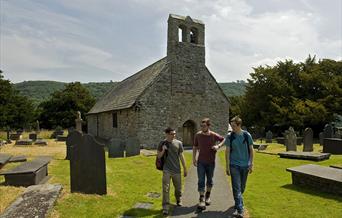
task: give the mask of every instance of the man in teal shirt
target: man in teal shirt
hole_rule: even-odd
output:
[[[221,143],[226,145],[226,172],[228,176],[231,176],[231,178],[233,193],[235,203],[236,215],[243,218],[244,211],[242,193],[243,195],[246,185],[248,173],[252,173],[253,169],[253,161],[254,157],[253,152],[253,141],[251,136],[248,132],[241,129],[242,121],[240,117],[236,116],[231,119],[231,126],[233,131],[226,136],[225,140]]]

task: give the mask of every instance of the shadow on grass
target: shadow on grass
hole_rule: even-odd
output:
[[[299,192],[312,195],[314,196],[318,196],[323,198],[330,199],[338,201],[342,201],[342,197],[341,197],[336,194],[336,195],[323,192],[314,190],[315,189],[308,188],[301,186],[299,186],[291,184],[287,184],[287,185],[280,186],[283,188],[288,189],[290,190]]]
[[[207,218],[215,217],[219,218],[220,217],[225,218],[229,217],[233,217],[234,209],[235,211],[234,207],[231,207],[225,211],[208,211],[204,210],[202,211],[197,209],[197,203],[196,205],[189,207],[178,207],[173,211],[172,216],[187,216],[192,217],[194,212],[196,214],[195,217],[202,217],[204,218],[209,217]]]
[[[162,215],[162,211],[160,210],[147,209],[137,208],[131,208],[123,213],[123,216],[141,217],[163,217]]]

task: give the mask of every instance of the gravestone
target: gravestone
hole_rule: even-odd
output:
[[[29,139],[33,140],[34,141],[38,140],[37,139],[37,134],[35,133],[30,133],[29,135]]]
[[[286,151],[297,151],[297,139],[296,134],[293,128],[291,127],[290,126],[289,130],[286,131],[285,138]]]
[[[9,139],[12,140],[18,140],[22,138],[22,135],[17,133],[12,133],[11,135],[10,133]]]
[[[270,130],[266,132],[266,143],[272,143],[273,134]]]
[[[77,131],[75,131],[68,135],[68,140],[71,144],[70,163],[70,178],[71,192],[78,192],[88,194],[97,194],[102,195],[107,193],[106,186],[106,171],[105,158],[104,145],[97,142],[94,137],[88,134],[83,135],[83,134]]]
[[[10,163],[17,162],[23,162],[27,161],[27,160],[26,156],[22,155],[18,155],[20,156],[12,156],[9,161]]]
[[[320,146],[323,146],[324,140],[323,142],[324,138],[324,132],[320,132],[319,134],[319,138]]]
[[[51,138],[55,138],[60,135],[62,136],[64,133],[64,131],[60,129],[58,129],[54,130],[55,131],[51,134]]]
[[[109,146],[108,144],[108,156],[109,158],[113,158],[124,157],[124,156],[125,147],[122,141],[117,139],[113,139],[110,142]]]
[[[306,128],[303,135],[304,135],[304,144],[303,151],[305,152],[309,152],[313,151],[313,132],[311,128]]]
[[[53,185],[51,184],[45,184],[43,185],[37,185],[29,186],[24,192],[21,196],[20,196],[8,207],[6,209],[2,215],[0,215],[1,218],[22,218],[26,217],[39,218],[48,217],[49,213],[52,209],[54,204],[62,190],[62,185],[58,184]]]
[[[127,139],[126,150],[126,157],[134,156],[139,155],[140,155],[140,144],[137,138],[135,137],[130,137]]]
[[[71,149],[72,149],[71,147],[77,144],[77,140],[79,140],[79,133],[75,133],[78,131],[73,131],[69,132],[69,133],[67,137],[66,144],[66,155],[65,159],[68,160],[70,160],[71,154]]]
[[[342,154],[342,139],[332,138],[324,138],[323,152],[334,154]]]
[[[75,120],[76,126],[76,130],[80,132],[82,132],[82,126],[83,120],[82,120],[80,111],[77,111],[77,118]]]
[[[333,126],[330,124],[326,124],[324,128],[324,138],[333,138],[334,136]]]

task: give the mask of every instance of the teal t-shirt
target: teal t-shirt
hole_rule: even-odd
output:
[[[234,133],[234,138],[231,146],[230,141],[231,133],[226,136],[225,143],[223,143],[227,146],[230,146],[230,151],[231,149],[230,156],[230,163],[231,165],[235,165],[243,167],[248,167],[250,163],[250,156],[248,150],[249,146],[253,144],[253,140],[249,132],[243,130],[240,134]],[[244,142],[244,133],[247,134],[248,143],[248,147]]]

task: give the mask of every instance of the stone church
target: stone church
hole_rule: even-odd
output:
[[[199,129],[201,119],[207,117],[212,120],[212,130],[222,134],[226,134],[229,116],[229,101],[211,73],[205,64],[205,26],[202,21],[186,17],[170,14],[168,20],[167,51],[167,56],[159,60],[117,84],[101,98],[87,114],[88,126],[88,133],[106,139],[115,138],[125,142],[133,137],[141,146],[154,147],[164,138],[164,129],[169,126],[175,128],[177,133],[177,138],[183,141],[184,145],[192,146],[194,135]]]

